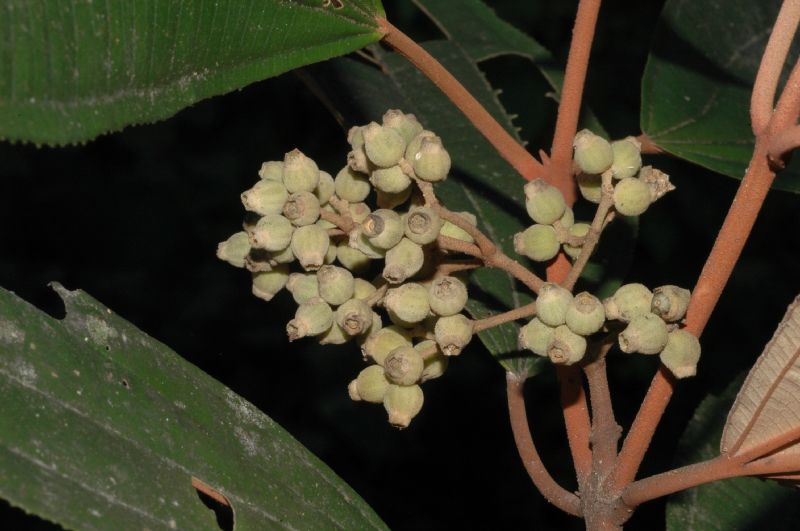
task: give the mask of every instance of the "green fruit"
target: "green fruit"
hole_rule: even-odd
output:
[[[283,183],[289,193],[293,193],[302,191],[313,192],[317,186],[319,179],[319,170],[315,162],[306,156],[300,150],[296,149],[286,153],[283,164]]]
[[[423,140],[436,137],[436,136],[432,131],[423,130],[416,135],[408,144],[404,154],[404,158],[409,162],[412,162],[419,151]]]
[[[241,194],[241,200],[245,209],[263,216],[268,215],[280,214],[288,197],[288,193],[283,183],[271,180],[260,180],[251,188]]]
[[[544,324],[537,318],[533,318],[530,322],[522,327],[518,336],[518,346],[520,350],[527,349],[540,356],[547,356],[548,349],[553,338],[554,328]]]
[[[362,174],[368,174],[373,168],[367,157],[364,147],[360,146],[361,147],[354,147],[347,155],[347,167],[353,171]]]
[[[565,324],[575,333],[583,336],[587,336],[593,334],[601,329],[605,321],[605,311],[602,302],[596,297],[587,292],[583,292],[576,295],[567,310],[565,318]]]
[[[424,368],[420,379],[420,383],[430,380],[438,378],[444,374],[449,364],[449,358],[442,353],[435,341],[431,340],[424,340],[413,347],[421,353],[435,348],[435,353],[424,358]]]
[[[396,245],[403,238],[403,225],[401,221],[400,215],[392,210],[384,209],[378,209],[368,216],[362,223],[362,231],[367,237],[372,245],[380,249],[390,249]]]
[[[286,288],[292,295],[295,302],[299,305],[319,296],[318,282],[316,273],[295,273],[290,274],[287,281]]]
[[[341,345],[346,343],[351,339],[335,321],[328,330],[318,336],[318,341],[320,345]]]
[[[334,180],[335,194],[341,199],[353,203],[363,202],[368,197],[371,187],[367,176],[362,173],[355,171],[346,165],[337,174]]]
[[[366,280],[362,278],[354,278],[354,291],[353,298],[365,300],[371,297],[377,290],[376,286]]]
[[[349,245],[353,248],[358,250],[369,258],[373,260],[384,258],[386,254],[386,250],[377,247],[370,242],[368,238],[363,232],[360,225],[350,232],[349,237]]]
[[[354,298],[343,303],[335,312],[335,321],[348,336],[355,336],[360,335],[368,331],[372,325],[373,313],[370,307],[363,300]]]
[[[555,328],[551,342],[548,347],[547,354],[550,359],[554,364],[567,365],[572,365],[582,360],[585,354],[587,346],[587,342],[584,337],[573,332],[566,325],[562,325]]]
[[[289,196],[283,208],[282,214],[291,221],[293,225],[298,226],[310,225],[318,220],[320,215],[320,204],[318,198],[313,194],[309,192],[296,192]]]
[[[611,146],[608,141],[586,129],[577,133],[573,142],[575,163],[582,172],[590,174],[601,174],[610,168],[613,162],[613,151]]]
[[[336,246],[330,243],[323,262],[327,265],[331,265],[336,261],[337,257],[337,251]]]
[[[691,295],[690,291],[673,285],[667,285],[656,288],[653,292],[653,296],[651,304],[651,311],[663,319],[668,322],[676,322],[681,320],[685,315],[690,301]]]
[[[318,269],[322,266],[330,244],[330,239],[326,230],[316,225],[308,225],[297,228],[291,238],[291,243],[292,251],[304,269],[310,271],[314,271]]]
[[[361,348],[362,353],[365,359],[369,358],[382,367],[385,359],[391,351],[400,346],[410,346],[412,345],[410,332],[398,326],[391,325],[376,331],[372,331],[363,344]]]
[[[460,354],[465,346],[469,343],[473,335],[473,322],[462,314],[453,315],[439,318],[436,322],[434,329],[435,340],[443,353],[448,356],[455,356]]]
[[[388,415],[388,420],[390,424],[400,429],[408,427],[411,421],[420,411],[423,405],[424,399],[423,393],[419,385],[403,386],[393,385],[389,385],[384,398],[383,403]]]
[[[383,368],[377,365],[373,365],[363,369],[355,380],[351,383],[350,392],[351,397],[355,400],[362,400],[373,403],[382,403],[390,384],[385,376]]]
[[[286,286],[289,275],[289,270],[287,265],[275,266],[271,271],[260,272],[252,274],[252,291],[253,295],[266,301],[269,301]]]
[[[599,204],[602,197],[602,179],[600,175],[596,174],[589,174],[581,173],[577,175],[577,181],[580,192],[583,198],[592,203]]]
[[[231,236],[225,241],[218,244],[217,252],[216,254],[218,258],[236,267],[245,268],[245,259],[250,252],[251,248],[250,243],[250,238],[246,232],[237,232]]]
[[[438,182],[444,180],[447,176],[451,166],[451,159],[449,154],[443,146],[440,137],[433,136],[422,139],[419,150],[411,161],[415,173],[417,177],[425,181],[432,182]]]
[[[366,203],[362,202],[356,203],[348,203],[348,211],[351,218],[355,223],[361,223],[370,215],[371,211],[369,207]]]
[[[259,170],[258,174],[261,179],[283,183],[283,161],[268,161],[262,163],[261,167]]]
[[[430,313],[427,291],[422,285],[415,283],[407,283],[395,288],[389,289],[384,300],[384,305],[392,321],[403,326],[413,325],[425,319]]]
[[[554,283],[544,283],[540,289],[535,303],[537,316],[540,321],[549,326],[556,327],[565,323],[567,311],[573,301],[573,296],[568,290]]]
[[[287,248],[292,241],[295,230],[294,227],[288,219],[283,216],[275,214],[262,217],[251,230],[250,235],[250,243],[252,247],[269,251],[281,251]]]
[[[355,273],[360,273],[366,270],[369,266],[372,260],[360,250],[350,247],[347,241],[343,241],[336,246],[337,260],[347,269]]]
[[[386,193],[396,194],[407,191],[411,184],[411,179],[402,170],[398,165],[387,168],[380,168],[373,171],[370,176],[369,180],[376,189]]]
[[[468,293],[465,284],[455,277],[451,276],[444,276],[433,279],[428,288],[428,297],[431,310],[436,314],[440,316],[450,316],[460,313],[464,308],[468,298]]]
[[[318,200],[320,205],[326,205],[335,191],[335,185],[333,177],[327,172],[320,170],[319,175],[319,181],[315,190],[314,193]]]
[[[267,252],[268,262],[272,265],[287,264],[292,262],[296,259],[289,245],[287,248],[280,251]]]
[[[526,208],[529,215],[534,222],[545,225],[551,225],[562,217],[567,207],[562,193],[555,187],[550,185],[542,179],[536,179],[526,184],[524,188],[526,197]]]
[[[387,111],[383,116],[382,121],[383,125],[397,131],[407,144],[411,142],[416,135],[420,133],[423,129],[421,125],[413,114],[406,114],[399,110],[392,109]]]
[[[679,329],[669,333],[667,343],[660,355],[661,362],[671,371],[676,378],[680,379],[696,375],[697,364],[700,358],[701,352],[701,346],[697,337],[685,330]]]
[[[575,220],[573,210],[567,206],[564,213],[560,219],[556,223],[562,228],[567,229],[571,228],[574,224]]]
[[[620,179],[634,177],[639,171],[642,165],[641,152],[641,144],[635,137],[628,137],[624,139],[612,142],[611,145],[613,153],[613,162],[611,168],[612,174],[615,179]]]
[[[287,332],[289,340],[293,341],[303,337],[311,336],[321,334],[327,331],[333,323],[333,312],[331,308],[325,301],[320,298],[313,298],[298,307],[294,318],[287,325]]]
[[[586,223],[574,223],[569,229],[569,234],[574,237],[585,238],[591,229],[590,225]],[[582,246],[574,246],[564,243],[563,246],[564,252],[573,259],[577,259],[581,252]]]
[[[549,225],[536,224],[529,227],[524,231],[514,236],[514,248],[517,253],[536,261],[547,261],[555,257],[561,248],[557,238],[555,229]]]
[[[384,361],[384,369],[387,380],[394,384],[407,386],[416,384],[420,380],[424,367],[424,363],[423,359],[417,350],[410,346],[402,346],[396,348],[390,352]]]
[[[440,235],[464,241],[470,243],[475,242],[471,235],[461,228],[453,224],[448,221],[444,221],[440,230]],[[457,214],[465,219],[470,225],[477,226],[477,219],[474,214],[467,212],[458,212]]]
[[[349,129],[347,136],[347,140],[351,147],[361,147],[364,145],[363,126],[354,126]]]
[[[354,278],[351,272],[343,268],[331,265],[323,265],[317,272],[318,287],[321,298],[331,305],[336,306],[340,305],[352,298],[354,291]]]
[[[421,246],[407,238],[402,238],[400,242],[388,251],[385,256],[385,266],[381,276],[391,284],[400,284],[420,271],[424,263],[424,253]]]
[[[620,180],[615,186],[613,194],[614,206],[617,212],[625,216],[637,216],[643,213],[652,202],[650,188],[645,181],[632,177]]]
[[[365,143],[364,148],[368,159],[374,164],[379,167],[386,168],[397,164],[402,157],[406,148],[406,143],[401,135],[396,130],[389,127],[381,126],[374,122],[369,124],[362,129]]]
[[[412,189],[413,188],[409,187],[402,192],[394,193],[388,193],[380,190],[376,190],[376,203],[379,208],[393,209],[401,205],[407,201],[411,195]]]
[[[622,351],[628,353],[657,354],[662,351],[667,342],[668,330],[666,324],[661,318],[654,314],[650,313],[645,313],[634,317],[623,332],[618,337],[618,342]]]
[[[424,245],[433,242],[439,235],[442,225],[442,221],[438,214],[428,207],[413,207],[404,218],[404,230],[406,237],[417,244]]]
[[[648,288],[641,284],[635,283],[620,286],[614,295],[603,302],[607,319],[629,322],[636,316],[650,313],[651,304],[653,295]]]

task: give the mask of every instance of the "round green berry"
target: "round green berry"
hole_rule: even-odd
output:
[[[556,256],[561,248],[557,238],[555,229],[549,225],[536,224],[529,227],[524,231],[514,236],[514,248],[517,253],[526,256],[532,260],[541,262],[550,260]]]
[[[601,174],[610,168],[613,162],[613,151],[611,146],[608,141],[603,138],[596,135],[588,130],[585,129],[577,133],[573,142],[575,163],[582,172],[590,174]]]
[[[629,177],[621,180],[615,185],[613,194],[614,206],[617,212],[625,216],[637,216],[645,212],[652,200],[650,188],[647,183],[637,178]]]

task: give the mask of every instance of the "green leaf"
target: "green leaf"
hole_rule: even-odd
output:
[[[781,0],[715,2],[711,0],[668,0],[664,7],[642,81],[641,129],[660,147],[672,154],[728,176],[742,179],[755,146],[749,116],[750,94],[760,60],[780,6]],[[773,186],[778,189],[800,193],[800,172],[797,166],[780,173]],[[794,64],[798,53],[792,52],[787,64]]]
[[[667,527],[671,530],[701,529],[705,531],[725,531],[747,529],[768,529],[776,531],[796,529],[800,511],[797,501],[797,493],[774,482],[755,478],[734,478],[704,485],[670,496],[667,505]],[[735,380],[718,396],[710,395],[699,405],[679,443],[677,454],[677,465],[687,465],[719,456],[721,434],[730,408],[743,381],[743,377]]]
[[[380,38],[375,17],[384,14],[379,0],[353,0],[342,2],[271,0],[219,0],[211,3],[200,0],[113,0],[90,2],[74,0],[9,0],[0,6],[0,65],[0,138],[54,144],[80,142],[130,125],[163,119],[200,100],[228,92],[300,66],[356,50]]]
[[[0,289],[0,400],[4,404],[0,422],[0,498],[71,529],[214,529],[214,514],[204,506],[191,483],[196,477],[229,500],[237,529],[351,529],[386,528],[372,510],[338,477],[267,416],[239,396],[121,318],[81,291],[70,291],[55,285],[67,308],[63,321],[50,317],[6,290]]]

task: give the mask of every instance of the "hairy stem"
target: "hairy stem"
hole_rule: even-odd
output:
[[[800,126],[795,125],[771,137],[769,145],[768,156],[771,161],[777,161],[783,158],[786,154],[800,146]]]
[[[567,430],[568,441],[573,459],[579,486],[582,492],[591,472],[592,466],[592,453],[590,447],[591,426],[588,409],[586,395],[579,366],[556,366],[557,374],[560,386],[560,401]]]
[[[616,421],[612,405],[606,370],[606,354],[613,344],[613,337],[601,344],[595,360],[585,366],[584,370],[589,386],[592,415],[592,431],[591,435],[593,464],[593,471],[604,479],[610,475],[615,465],[617,456],[618,442],[621,435],[621,428]]]
[[[527,414],[523,394],[524,379],[512,373],[507,373],[507,393],[508,407],[511,425],[518,452],[533,483],[546,499],[552,504],[571,515],[581,516],[581,502],[577,496],[563,488],[554,480],[545,467],[534,444],[527,418]]]
[[[437,86],[471,122],[476,128],[493,146],[498,152],[523,178],[530,180],[543,176],[544,167],[499,124],[485,109],[463,86],[458,80],[424,49],[382,17],[377,20],[384,34],[383,41],[408,60]]]
[[[534,316],[536,313],[535,303],[531,303],[506,312],[494,315],[481,319],[473,321],[473,331],[476,333],[502,324],[520,319]]]
[[[775,110],[769,123],[767,129],[769,136],[773,136],[796,124],[800,115],[800,61],[797,61],[792,69],[783,91],[776,104]]]

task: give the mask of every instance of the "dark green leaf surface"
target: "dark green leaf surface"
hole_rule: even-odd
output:
[[[796,529],[800,511],[797,490],[783,487],[774,482],[753,478],[735,478],[708,484],[673,495],[667,503],[667,528],[672,531],[700,530],[707,531],[730,531],[767,529],[777,531]],[[713,458],[719,455],[720,439],[729,410],[744,378],[738,378],[719,396],[710,395],[700,404],[679,443],[677,461],[678,466],[694,463]]]
[[[353,51],[379,39],[374,16],[383,14],[379,0],[350,0],[337,10],[337,2],[274,0],[221,0],[213,2],[198,0],[113,0],[90,2],[75,0],[10,0],[0,5],[0,138],[54,144],[84,141],[129,125],[163,119],[200,100],[225,93],[300,66]]]
[[[766,0],[755,2],[744,0],[717,2],[710,0],[669,0],[665,6],[648,60],[642,84],[641,128],[662,148],[672,154],[723,174],[741,179],[749,162],[754,144],[749,115],[750,94],[757,69],[780,5],[780,0]],[[779,175],[774,187],[800,193],[800,172],[791,167]],[[788,63],[793,64],[798,53],[792,52]]]
[[[66,318],[57,321],[7,291],[0,289],[0,398],[4,408],[0,420],[0,496],[27,511],[75,529],[215,529],[214,514],[202,504],[191,482],[195,476],[224,495],[233,507],[236,529],[360,529],[385,528],[376,515],[347,485],[274,422],[255,407],[82,292],[54,286],[66,305]]]

